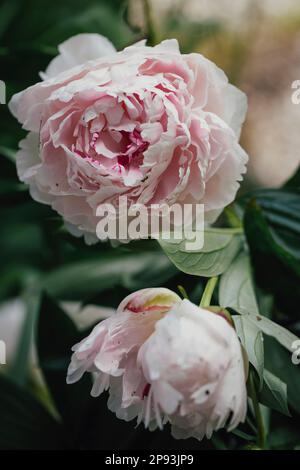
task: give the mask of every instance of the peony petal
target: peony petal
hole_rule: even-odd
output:
[[[105,37],[99,34],[78,34],[67,40],[58,46],[59,55],[51,61],[42,77],[44,79],[52,78],[65,71],[90,60],[98,59],[98,58],[111,55],[116,53],[116,50],[112,43]]]
[[[32,180],[41,166],[41,162],[39,154],[39,135],[35,133],[31,132],[19,143],[20,148],[16,155],[16,161],[18,176],[21,181],[28,183]]]

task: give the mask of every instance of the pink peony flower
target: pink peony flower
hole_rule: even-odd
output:
[[[42,75],[43,81],[14,96],[10,103],[10,110],[30,133],[21,143],[17,158],[18,177],[30,186],[31,195],[37,201],[48,204],[63,217],[69,229],[75,234],[84,234],[87,240],[94,238],[97,224],[96,211],[99,204],[108,202],[116,205],[119,196],[126,195],[130,203],[150,205],[160,203],[204,203],[208,220],[215,218],[234,198],[245,170],[247,156],[238,143],[241,126],[246,113],[246,100],[244,94],[228,83],[227,77],[217,66],[199,54],[181,54],[176,40],[167,40],[154,47],[147,47],[144,40],[117,53],[108,39],[96,34],[82,34],[69,39],[59,46],[59,54]]]
[[[247,405],[246,378],[241,347],[234,328],[224,318],[209,311],[201,309],[187,300],[181,300],[176,294],[166,289],[158,288],[139,291],[126,298],[120,305],[116,314],[100,323],[87,338],[73,348],[74,352],[68,372],[67,383],[72,383],[80,379],[85,371],[93,372],[95,377],[92,395],[97,396],[109,388],[108,406],[121,419],[130,420],[136,418],[138,423],[142,422],[151,429],[160,428],[167,422],[171,423],[173,436],[179,438],[194,437],[200,440],[204,435],[211,437],[212,431],[226,426],[231,430],[245,419]]]

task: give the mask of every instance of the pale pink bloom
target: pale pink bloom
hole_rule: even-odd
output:
[[[119,196],[126,195],[130,203],[149,205],[153,203],[204,203],[207,220],[213,220],[234,198],[245,170],[247,156],[237,142],[247,107],[245,95],[229,83],[224,73],[214,64],[199,54],[181,54],[176,40],[167,40],[154,47],[147,47],[144,40],[117,53],[108,39],[96,34],[81,34],[70,39],[59,47],[60,54],[50,64],[39,83],[14,96],[10,103],[10,110],[30,133],[22,142],[16,158],[19,178],[29,185],[32,197],[38,201],[51,205],[64,219],[69,229],[76,234],[84,234],[87,240],[94,238],[97,224],[96,209],[102,202],[117,205]]]
[[[79,380],[86,371],[93,372],[95,379],[92,391],[92,396],[98,396],[105,390],[110,389],[110,397],[108,403],[109,408],[116,413],[119,418],[129,420],[139,415],[142,421],[144,414],[145,397],[148,393],[150,387],[143,374],[142,369],[137,363],[137,355],[141,346],[153,332],[155,324],[175,303],[180,302],[180,298],[173,292],[163,288],[150,288],[141,290],[129,296],[122,301],[115,314],[98,324],[87,338],[73,347],[74,354],[68,370],[67,383],[73,383]]]
[[[246,412],[246,380],[241,347],[234,329],[225,319],[209,311],[201,309],[187,300],[182,300],[170,290],[157,288],[140,290],[126,298],[120,305],[116,314],[100,323],[87,338],[73,348],[74,352],[68,373],[68,383],[77,382],[86,371],[93,372],[95,377],[92,395],[97,396],[109,388],[108,406],[121,419],[130,420],[136,418],[138,423],[142,422],[151,429],[160,428],[167,422],[171,422],[173,435],[178,438],[191,437],[202,439],[205,434],[209,438],[213,431],[226,426],[231,430],[244,420]]]

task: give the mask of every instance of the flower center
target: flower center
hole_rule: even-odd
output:
[[[74,133],[75,141],[72,147],[72,151],[90,163],[105,174],[109,174],[123,179],[126,185],[131,185],[143,179],[144,175],[140,167],[143,162],[143,155],[150,144],[142,138],[138,122],[133,127],[131,123],[125,123],[124,127],[121,125],[115,126],[109,125],[105,117],[100,115],[89,121],[80,121]]]
[[[142,163],[143,153],[148,147],[150,144],[142,139],[140,131],[134,128],[134,131],[127,133],[129,132],[122,131],[121,133],[123,137],[127,142],[126,149],[124,153],[118,155],[118,164],[126,168],[130,165],[133,160],[139,159],[139,162],[135,161],[135,163]]]
[[[148,396],[150,391],[151,385],[148,383],[147,383],[144,388],[142,393],[142,397],[143,399]]]

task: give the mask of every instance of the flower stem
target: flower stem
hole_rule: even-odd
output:
[[[209,279],[204,290],[201,300],[200,305],[201,308],[204,308],[210,306],[210,304],[214,290],[218,280],[218,278],[217,276]]]
[[[249,386],[250,396],[252,400],[255,415],[256,419],[258,432],[257,435],[257,446],[262,449],[266,448],[265,447],[265,444],[266,436],[263,418],[261,411],[260,405],[258,401],[256,388],[253,376],[253,372],[250,372],[249,381]]]
[[[144,12],[146,24],[148,39],[148,43],[150,46],[154,46],[159,42],[158,39],[153,16],[153,11],[151,5],[151,1],[149,0],[143,0],[144,8]]]
[[[225,208],[224,211],[225,214],[229,224],[231,228],[237,228],[241,229],[243,226],[242,222],[237,214],[236,210],[233,204],[231,204]]]

